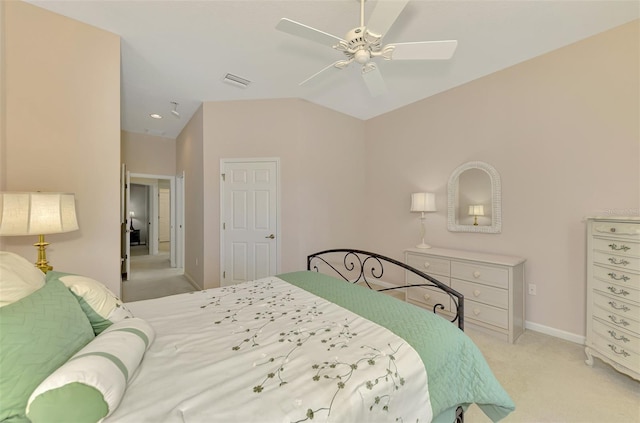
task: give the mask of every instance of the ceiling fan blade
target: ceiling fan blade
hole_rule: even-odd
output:
[[[409,1],[407,0],[379,0],[374,9],[366,26],[369,31],[375,33],[375,34],[384,36],[394,23]]]
[[[447,60],[452,57],[457,47],[458,42],[455,40],[446,40],[444,41],[436,41],[414,42],[390,44],[389,47],[394,47],[391,57],[392,60]]]
[[[343,39],[311,27],[283,17],[276,26],[276,29],[289,34],[300,37],[331,47],[338,44]]]
[[[371,62],[362,67],[362,75],[365,83],[372,97],[376,97],[386,93],[387,92],[386,85],[380,72],[377,66]]]
[[[326,71],[332,68],[339,70],[343,69],[349,65],[353,60],[354,59],[349,59],[351,60],[341,60],[337,61],[326,67],[322,69],[318,72],[312,75],[303,81],[299,83],[300,86],[303,85]]]

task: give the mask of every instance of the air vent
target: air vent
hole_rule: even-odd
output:
[[[251,81],[233,74],[228,73],[223,77],[223,81],[230,84],[238,87],[245,88],[251,84]]]

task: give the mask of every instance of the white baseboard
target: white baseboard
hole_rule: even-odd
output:
[[[584,345],[586,340],[585,336],[575,334],[550,327],[542,325],[533,322],[525,321],[525,328],[534,331],[562,339],[582,345]]]
[[[192,286],[198,291],[204,290],[202,288],[198,286],[194,280],[185,272],[183,275]]]

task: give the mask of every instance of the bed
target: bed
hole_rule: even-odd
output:
[[[77,329],[70,341],[61,342],[66,352],[56,354],[49,368],[20,389],[28,393],[24,410],[19,400],[12,415],[0,415],[13,421],[53,422],[58,421],[119,423],[164,422],[424,422],[461,422],[464,409],[474,402],[495,422],[515,409],[512,401],[495,378],[478,349],[463,332],[463,297],[429,276],[392,259],[359,250],[330,250],[308,256],[307,270],[283,274],[231,286],[124,304],[95,280],[51,271],[42,286],[18,301],[0,308],[2,329],[16,321],[13,309],[29,310],[29,301],[38,304],[38,295],[71,304],[63,290],[69,291],[88,321],[90,331]],[[395,272],[406,280],[406,273],[423,278],[420,284],[445,290],[457,306],[453,321],[374,290],[392,291],[385,278]],[[4,377],[0,384],[0,398],[10,382],[24,385],[24,377],[13,380]],[[20,353],[3,347],[1,365],[11,365],[4,355]],[[32,339],[29,348],[37,348],[36,342],[46,342],[50,350],[52,341]],[[325,274],[325,270],[336,272],[336,277]],[[9,343],[2,332],[0,341]],[[50,327],[39,333],[56,331]],[[13,368],[28,365],[12,363]]]

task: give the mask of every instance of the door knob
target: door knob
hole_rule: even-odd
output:
[[[269,239],[273,239],[275,238],[274,234],[269,234],[271,235],[264,237]]]

